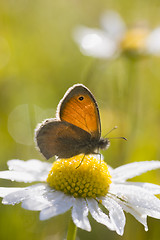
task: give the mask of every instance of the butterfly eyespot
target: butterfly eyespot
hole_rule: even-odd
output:
[[[78,98],[80,101],[81,101],[85,98],[82,96]]]

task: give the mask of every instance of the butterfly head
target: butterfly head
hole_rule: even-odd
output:
[[[99,148],[103,150],[109,149],[107,148],[110,146],[110,142],[108,138],[100,138],[99,142],[98,147]]]

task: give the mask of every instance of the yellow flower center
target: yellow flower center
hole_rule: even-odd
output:
[[[121,46],[124,51],[143,51],[145,48],[145,44],[147,36],[148,38],[149,33],[148,29],[144,28],[135,28],[133,29],[132,29],[127,32],[126,33],[121,43]]]
[[[102,160],[98,159],[92,155],[86,155],[83,160],[83,155],[78,155],[68,159],[62,159],[58,160],[53,163],[51,171],[49,173],[47,180],[50,186],[57,190],[62,191],[67,194],[71,194],[75,197],[84,197],[82,198],[88,197],[95,198],[98,196],[105,196],[108,191],[109,186],[111,182],[111,176],[108,170],[107,164]]]

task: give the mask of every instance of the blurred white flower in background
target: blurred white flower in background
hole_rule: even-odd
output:
[[[101,29],[94,28],[90,28],[85,26],[77,26],[73,33],[73,37],[76,42],[79,46],[82,54],[98,58],[108,59],[117,57],[121,53],[127,53],[135,55],[139,54],[140,55],[160,55],[160,27],[150,30],[146,24],[138,24],[131,28],[127,28],[126,24],[118,13],[110,10],[101,15],[100,20]]]

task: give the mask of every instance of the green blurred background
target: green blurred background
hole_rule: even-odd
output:
[[[83,83],[92,91],[99,105],[102,125],[102,136],[106,134],[111,128],[117,125],[118,129],[111,133],[109,137],[122,136],[128,137],[128,141],[116,140],[111,140],[111,147],[104,154],[106,162],[114,167],[134,161],[160,160],[160,58],[152,56],[145,58],[138,57],[134,59],[123,56],[111,61],[98,60],[81,54],[78,47],[73,40],[72,35],[74,29],[79,23],[91,27],[99,27],[99,16],[104,10],[111,9],[119,12],[128,26],[140,20],[147,20],[149,24],[153,28],[160,24],[160,1],[137,0],[133,1],[122,0],[118,1],[114,0],[72,0],[68,1],[62,0],[0,0],[0,141],[1,145],[0,152],[0,170],[5,170],[9,159],[21,159],[25,160],[33,158],[44,160],[35,148],[34,140],[34,130],[37,124],[46,118],[54,117],[57,104],[69,87],[76,83]],[[12,206],[6,206],[0,205],[0,239],[6,240],[10,239],[23,240],[57,240],[65,238],[70,214],[70,212],[43,222],[39,222],[39,213],[21,209],[20,205]],[[148,218],[149,231],[145,232],[143,226],[127,213],[127,221],[124,234],[121,238],[115,232],[111,232],[107,228],[91,219],[92,232],[87,232],[79,229],[77,239],[124,239],[153,239],[158,239],[160,232],[160,220]],[[153,171],[133,179],[137,181],[145,181],[160,184],[160,171]],[[24,186],[25,184],[16,183],[1,179],[0,186]]]

